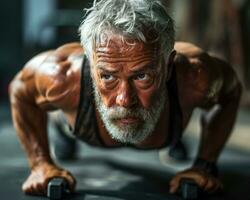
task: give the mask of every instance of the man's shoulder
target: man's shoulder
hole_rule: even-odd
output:
[[[60,107],[66,109],[72,107],[76,107],[78,104],[78,99],[80,88],[80,81],[81,71],[83,56],[83,49],[79,43],[70,43],[59,47],[53,51],[41,65],[38,70],[36,81],[37,86],[42,96],[46,97],[47,101]]]
[[[53,62],[58,63],[66,61],[72,58],[79,57],[82,55],[83,55],[84,51],[80,44],[76,42],[72,43],[68,43],[58,47],[59,48],[48,50],[46,51],[38,54],[32,58],[25,64],[24,69],[25,71],[25,68],[31,68],[35,69],[36,68],[40,68],[40,66],[47,63],[48,62]]]
[[[80,73],[82,65],[83,55],[83,50],[79,43],[70,43],[61,46],[56,49],[45,52],[38,55],[33,58],[26,64],[21,73],[21,78],[28,84],[30,79],[32,78],[32,84],[37,92],[36,98],[36,102],[40,105],[53,105],[62,108],[67,108],[74,107],[79,103],[77,103],[79,94],[80,86]]]
[[[217,63],[215,57],[211,56],[206,52],[194,44],[182,42],[177,42],[175,45],[175,49],[177,53],[175,57],[175,64],[177,68],[178,83],[185,102],[183,103],[190,104],[195,107],[197,106],[201,106],[209,102],[215,101],[217,97],[216,96],[221,88],[222,82],[222,71],[221,67]]]
[[[204,55],[206,52],[201,48],[194,44],[187,42],[185,42],[179,41],[175,43],[174,48],[177,52],[177,53],[182,54],[190,58],[192,57],[196,57]]]
[[[65,44],[59,47],[54,50],[50,51],[43,63],[39,66],[39,71],[42,73],[48,73],[47,75],[50,76],[50,75],[55,76],[59,76],[64,75],[62,76],[67,76],[69,75],[68,71],[72,71],[76,72],[77,70],[78,72],[81,67],[84,53],[84,51],[80,44],[75,42],[76,43],[71,43]],[[49,73],[51,72],[53,72],[54,73]]]
[[[180,69],[180,73],[196,73],[196,76],[199,75],[204,77],[202,78],[206,78],[204,76],[208,76],[217,73],[217,71],[214,71],[215,65],[215,58],[211,56],[205,51],[199,47],[193,44],[184,42],[177,42],[175,45],[176,55],[174,61],[174,62],[179,69]]]

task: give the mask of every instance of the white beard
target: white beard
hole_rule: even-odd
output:
[[[146,109],[141,107],[131,108],[126,108],[118,106],[110,107],[110,108],[103,104],[101,97],[99,93],[95,84],[93,83],[94,92],[96,105],[99,112],[102,120],[106,129],[110,135],[113,139],[123,143],[134,144],[139,144],[152,134],[159,119],[162,111],[164,107],[166,100],[166,87],[164,87],[156,100],[150,108]],[[123,125],[117,123],[117,119],[130,117],[133,116],[139,119],[138,123],[131,125],[127,124]]]

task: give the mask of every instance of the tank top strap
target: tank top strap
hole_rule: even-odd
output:
[[[182,136],[183,132],[183,119],[182,112],[179,100],[178,93],[176,71],[176,67],[174,64],[173,68],[172,75],[170,79],[167,83],[167,87],[169,99],[169,114],[170,112],[169,121],[169,128],[168,133],[169,135],[168,140],[169,142],[167,143],[171,146],[175,146],[178,143]]]
[[[92,81],[90,73],[90,64],[86,56],[84,56],[82,64],[81,75],[81,76],[80,99],[78,108],[76,121],[75,126],[73,133],[76,137],[92,145],[102,145],[102,143],[99,137],[95,112],[94,98],[93,91]]]

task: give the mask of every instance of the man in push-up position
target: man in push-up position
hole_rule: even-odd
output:
[[[95,2],[79,29],[81,36],[81,45],[77,43],[66,44],[57,49],[40,54],[31,59],[12,81],[9,88],[14,125],[21,142],[27,154],[31,173],[23,185],[23,192],[31,194],[45,194],[48,181],[53,177],[64,177],[68,182],[72,192],[76,183],[75,178],[67,171],[56,165],[51,158],[49,151],[46,128],[47,124],[47,112],[54,110],[60,110],[71,128],[71,135],[90,144],[106,147],[129,146],[142,149],[160,148],[168,145],[173,146],[177,144],[195,108],[202,108],[204,111],[201,117],[201,137],[198,154],[191,168],[176,174],[170,182],[170,193],[176,192],[182,178],[192,178],[204,191],[213,192],[223,187],[217,176],[216,162],[234,125],[241,94],[241,86],[232,68],[225,62],[205,52],[192,44],[174,41],[174,25],[172,20],[169,16],[163,0],[101,0]]]

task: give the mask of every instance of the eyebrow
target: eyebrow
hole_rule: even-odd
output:
[[[120,70],[111,69],[102,65],[97,65],[96,67],[101,70],[104,71],[114,74],[112,73],[116,73]]]
[[[155,68],[152,66],[156,65],[152,62],[151,62],[147,64],[142,66],[136,67],[134,67],[136,68],[131,70],[133,73],[137,73],[148,69],[154,70],[158,67],[156,66]]]
[[[155,69],[154,68],[153,66],[156,65],[158,64],[156,64],[152,62],[151,62],[149,63],[148,63],[144,65],[140,66],[136,66],[135,69],[132,69],[131,72],[136,73],[138,73],[144,71],[148,69],[152,69],[151,70],[156,70],[157,66],[155,68]],[[113,69],[111,69],[107,66],[99,64],[100,65],[95,66],[99,69],[103,71],[107,71],[106,72],[114,74],[115,73],[119,72],[119,70]]]

